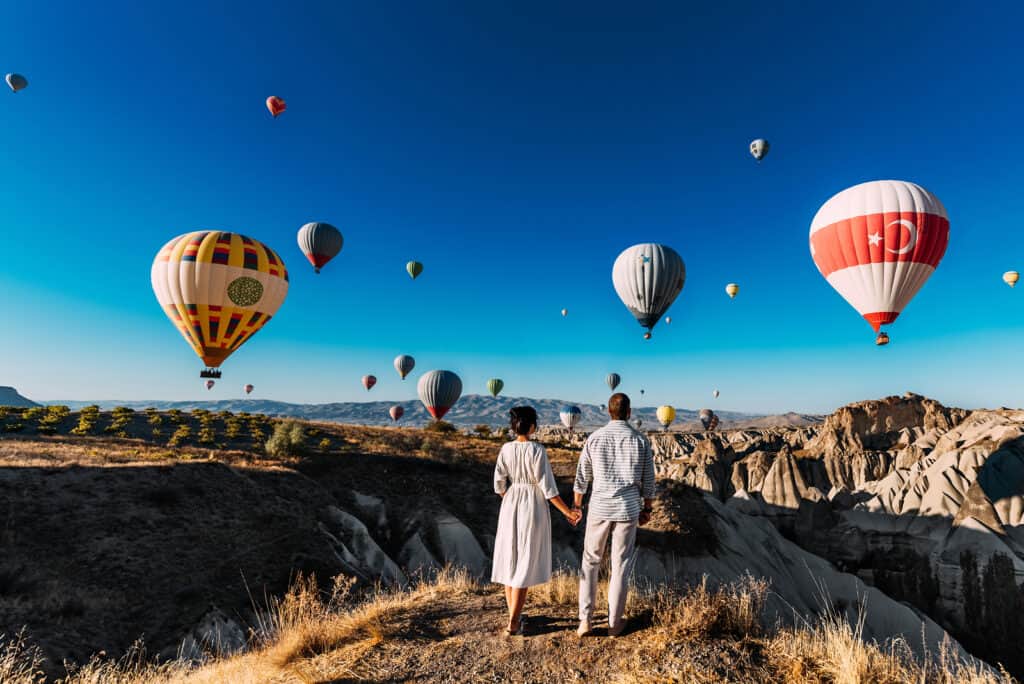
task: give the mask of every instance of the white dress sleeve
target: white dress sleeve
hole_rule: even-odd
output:
[[[559,496],[557,485],[549,460],[546,450],[542,445],[536,445],[540,452],[538,462],[540,472],[536,474],[538,483],[545,498],[549,500]]]
[[[508,472],[504,461],[504,457],[507,451],[507,445],[503,445],[496,460],[493,482],[494,490],[496,494],[503,495],[507,488]]]

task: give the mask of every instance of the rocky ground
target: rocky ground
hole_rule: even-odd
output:
[[[493,461],[501,440],[425,431],[308,424],[306,446],[297,455],[269,458],[258,447],[275,426],[268,418],[235,414],[73,413],[52,416],[6,412],[0,426],[21,425],[0,440],[0,634],[22,629],[43,648],[51,674],[66,659],[82,662],[98,650],[117,656],[142,635],[152,655],[196,657],[212,642],[225,651],[242,648],[268,597],[280,596],[301,572],[328,586],[340,575],[399,589],[450,564],[464,568],[473,576],[487,578],[499,499],[489,491]],[[1009,471],[1016,412],[963,412],[915,396],[854,405],[840,410],[819,426],[699,433],[654,434],[661,482],[655,521],[639,535],[638,582],[693,587],[706,575],[713,586],[727,586],[750,574],[771,583],[761,618],[765,625],[791,624],[829,610],[852,622],[863,614],[863,638],[904,638],[912,650],[936,652],[946,633],[926,613],[970,638],[967,620],[978,616],[949,609],[956,588],[936,579],[938,598],[930,605],[905,589],[909,586],[923,596],[921,579],[903,567],[882,567],[886,554],[904,564],[920,539],[935,540],[939,533],[918,531],[919,520],[943,519],[950,530],[969,530],[972,538],[943,541],[946,557],[967,544],[980,560],[975,572],[983,596],[988,546],[973,544],[973,535],[990,535],[1011,551],[1014,505],[997,496],[990,512],[967,480],[981,481],[990,493]],[[570,570],[577,566],[583,536],[556,517],[553,528],[556,562]],[[564,447],[559,434],[545,437],[562,494],[569,497],[577,450]],[[901,521],[896,530],[858,523],[858,515],[877,521],[886,504],[885,518]],[[998,463],[1000,476],[978,476],[969,464]],[[184,424],[190,434],[168,446]],[[943,483],[940,496],[928,492],[940,479]],[[941,503],[948,515],[931,515]],[[963,613],[964,630],[954,619]]]

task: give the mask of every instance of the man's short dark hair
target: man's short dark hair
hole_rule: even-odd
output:
[[[510,420],[510,429],[517,435],[528,435],[533,428],[537,427],[538,423],[538,418],[535,408],[528,406],[513,407],[509,412]]]
[[[629,397],[623,393],[614,393],[608,400],[608,411],[611,418],[618,420],[625,420],[629,417],[631,404]]]

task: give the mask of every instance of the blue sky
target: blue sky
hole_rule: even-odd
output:
[[[1024,268],[1020,212],[1021,6],[917,3],[784,3],[770,12],[758,3],[456,3],[424,2],[152,3],[24,3],[6,8],[0,70],[24,73],[31,83],[21,94],[0,93],[0,121],[7,141],[0,169],[0,231],[5,249],[0,279],[0,380],[35,398],[227,398],[252,381],[256,396],[301,402],[412,398],[415,376],[402,383],[390,365],[396,353],[413,354],[419,371],[445,367],[462,374],[468,392],[483,392],[487,377],[503,377],[507,394],[601,402],[606,372],[618,370],[629,393],[646,388],[645,404],[706,405],[717,386],[722,409],[826,411],[846,402],[912,390],[964,406],[1021,405],[1024,374],[1020,360],[1023,294],[1000,283],[1003,270]],[[878,350],[869,327],[821,278],[808,255],[807,231],[817,207],[847,185],[880,178],[914,180],[939,195],[951,216],[950,248],[936,273],[890,329],[893,344]],[[291,273],[291,290],[276,319],[223,365],[224,378],[211,393],[200,387],[200,363],[156,305],[148,280],[152,256],[172,236],[199,228],[236,230],[268,243],[283,256]],[[616,254],[633,243],[663,241],[684,256],[689,274],[683,292],[649,343],[614,293],[609,273]],[[329,221],[343,231],[346,248],[318,277],[294,245],[297,227],[310,220]],[[771,155],[758,166],[746,152],[754,136],[771,140]],[[287,99],[289,110],[273,121],[262,103],[272,93]],[[413,283],[403,270],[409,258],[423,261],[426,273]],[[368,396],[358,382],[367,371],[381,380]],[[722,289],[732,280],[742,292],[731,302]]]

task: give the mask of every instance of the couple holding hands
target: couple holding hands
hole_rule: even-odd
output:
[[[509,613],[507,632],[512,635],[523,633],[522,611],[529,587],[547,583],[551,576],[551,525],[548,501],[575,527],[584,517],[583,497],[592,484],[581,567],[579,595],[579,636],[590,634],[601,561],[611,541],[611,572],[608,595],[608,635],[619,636],[625,627],[624,612],[629,580],[634,566],[636,528],[649,522],[654,496],[654,464],[650,441],[628,423],[631,411],[629,396],[619,392],[608,398],[609,423],[589,436],[579,459],[574,486],[574,505],[570,509],[559,495],[545,448],[530,438],[537,429],[537,412],[531,407],[514,407],[510,412],[510,426],[517,439],[503,445],[497,459],[494,476],[494,491],[502,497],[492,565],[492,582],[504,584]]]

